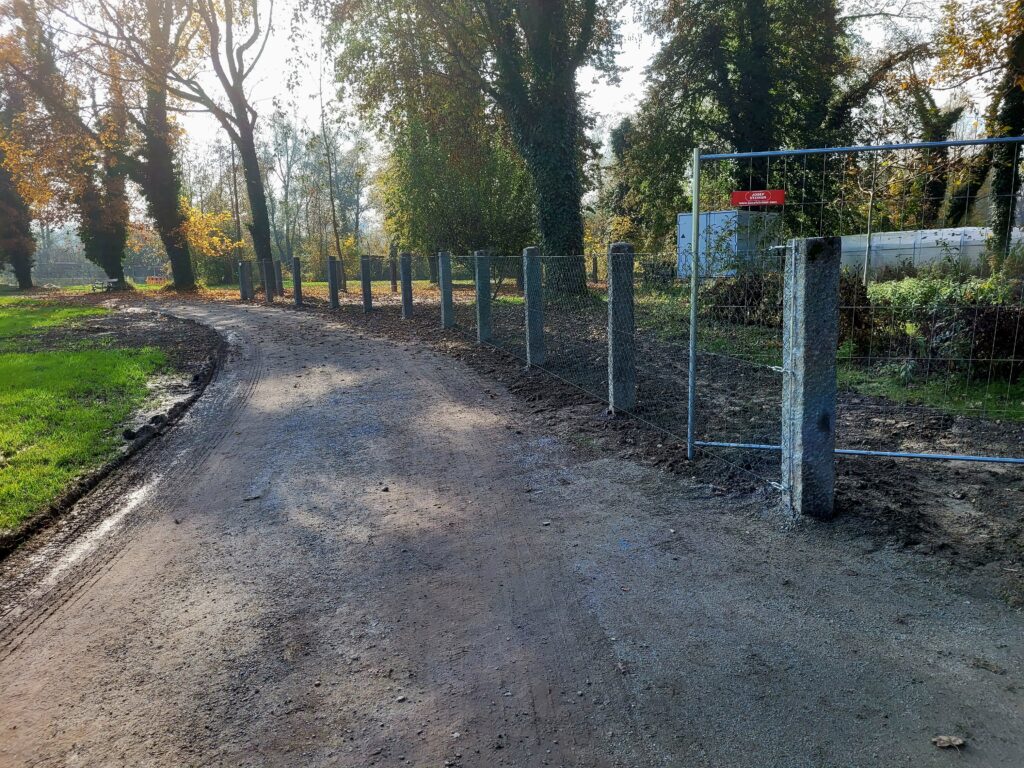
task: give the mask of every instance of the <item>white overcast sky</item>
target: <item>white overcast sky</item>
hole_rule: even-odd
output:
[[[254,73],[253,83],[249,90],[250,97],[263,118],[270,114],[276,101],[288,111],[294,105],[295,113],[311,127],[317,127],[319,119],[317,50],[319,46],[319,29],[313,24],[303,25],[298,43],[289,38],[290,8],[278,2],[271,39]],[[644,69],[657,49],[657,42],[649,36],[642,35],[639,25],[632,20],[632,14],[624,10],[621,16],[622,45],[617,56],[617,62],[622,71],[618,83],[612,84],[596,78],[592,69],[580,70],[578,81],[589,109],[598,116],[601,126],[605,130],[623,117],[635,111],[643,94]],[[209,115],[191,113],[183,115],[182,120],[193,145],[198,148],[220,137],[220,128]],[[330,64],[324,57],[324,98],[331,96],[334,90],[329,80]],[[300,75],[296,78],[296,44],[302,48]],[[289,88],[289,73],[300,84],[295,88]],[[349,105],[334,104],[333,109],[345,111]]]

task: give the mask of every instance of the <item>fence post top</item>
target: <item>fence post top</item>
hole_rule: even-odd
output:
[[[634,252],[632,244],[627,242],[617,242],[609,245],[609,254],[633,254]]]
[[[808,259],[813,261],[818,258],[839,257],[842,250],[842,237],[829,236],[827,237],[814,237],[799,239],[791,239],[788,243],[787,251],[804,253]]]
[[[475,250],[474,253],[474,257],[479,258],[484,258],[489,256],[489,250]]]
[[[531,246],[524,248],[522,256],[532,258],[540,256],[540,248],[536,246]]]
[[[437,252],[437,257],[447,256],[451,256],[450,251],[444,250]]]

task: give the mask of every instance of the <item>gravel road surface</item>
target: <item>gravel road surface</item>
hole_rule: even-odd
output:
[[[730,494],[553,437],[503,389],[457,361],[308,313],[241,305],[167,305],[163,309],[214,326],[231,344],[225,365],[183,422],[92,493],[49,538],[7,559],[0,575],[0,766],[480,766],[679,767],[1024,766],[1024,619],[1020,611],[944,565],[870,541],[838,536],[826,524],[787,529],[766,503],[739,507]],[[940,734],[965,738],[960,751],[931,744]]]

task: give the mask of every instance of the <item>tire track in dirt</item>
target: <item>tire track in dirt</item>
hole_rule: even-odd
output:
[[[76,522],[60,531],[57,540],[34,555],[15,553],[4,567],[16,577],[2,585],[4,610],[0,615],[0,662],[10,655],[23,640],[59,609],[76,604],[76,596],[82,594],[113,567],[134,530],[143,519],[165,513],[167,507],[153,491],[162,485],[167,497],[173,498],[233,428],[240,413],[258,386],[264,367],[261,348],[245,335],[228,338],[227,357],[239,356],[248,363],[238,368],[232,366],[231,380],[225,383],[222,368],[216,371],[201,399],[163,439],[152,442],[123,468],[101,483],[67,514],[76,516]],[[39,589],[48,580],[44,573],[48,560],[61,557],[61,552],[69,549],[117,513],[131,495],[147,489],[145,509],[133,509],[96,545],[97,551],[65,567],[53,586]],[[189,308],[179,308],[180,316],[201,320],[202,315]],[[153,466],[164,466],[154,478]],[[201,418],[204,427],[196,425]]]
[[[226,362],[219,406],[199,411],[163,442],[198,443],[152,491],[151,503],[129,516],[133,525],[85,559],[103,564],[75,586],[0,663],[0,765],[289,766],[511,768],[651,768],[655,766],[943,766],[949,759],[929,742],[936,733],[965,731],[970,747],[956,758],[966,767],[1020,765],[1021,618],[927,563],[816,527],[787,531],[701,486],[552,436],[546,415],[533,418],[488,379],[416,345],[370,337],[363,322],[267,308],[201,305],[180,310],[238,335],[238,344],[257,351]]]

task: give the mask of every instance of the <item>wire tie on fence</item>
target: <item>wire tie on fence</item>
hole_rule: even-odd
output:
[[[770,370],[783,374],[787,374],[791,372],[782,366],[768,366]]]

